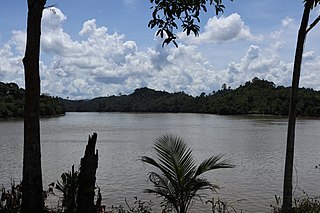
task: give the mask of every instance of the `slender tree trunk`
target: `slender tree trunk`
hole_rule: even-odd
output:
[[[24,118],[24,141],[23,164],[22,198],[22,213],[38,213],[43,212],[43,187],[42,183],[41,160],[40,137],[39,112],[40,85],[39,68],[40,42],[42,13],[46,2],[45,0],[28,0],[27,38],[25,56],[23,61],[25,72],[25,95]]]
[[[296,122],[296,109],[298,92],[300,76],[301,66],[305,40],[306,39],[309,17],[312,6],[314,0],[307,0],[304,7],[304,10],[298,35],[296,50],[295,55],[293,72],[291,93],[290,100],[287,139],[286,155],[284,176],[283,195],[283,204],[282,209],[284,213],[292,213],[292,184],[294,153],[295,126]]]

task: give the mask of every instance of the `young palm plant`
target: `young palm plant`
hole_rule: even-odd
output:
[[[146,189],[145,193],[152,193],[157,195],[163,197],[166,203],[171,204],[177,213],[186,213],[190,207],[192,202],[196,197],[200,197],[199,191],[208,189],[215,190],[219,188],[217,185],[213,185],[206,179],[199,176],[208,171],[223,168],[232,168],[234,166],[221,159],[223,155],[213,156],[204,161],[197,167],[191,150],[187,145],[182,138],[172,135],[164,135],[156,140],[154,147],[158,158],[155,160],[152,158],[145,156],[141,158],[142,161],[155,167],[161,171],[161,173],[153,172],[149,172],[149,179],[154,185],[154,189]]]
[[[72,171],[66,172],[61,175],[62,182],[57,181],[56,188],[59,191],[63,194],[62,197],[62,207],[66,213],[72,213],[76,212],[76,207],[77,209],[76,203],[76,199],[79,186],[79,180],[78,182],[79,177],[79,173],[78,171],[74,171],[74,164],[72,167]]]

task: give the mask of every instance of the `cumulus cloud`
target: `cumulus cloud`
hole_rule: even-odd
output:
[[[258,41],[262,39],[262,36],[256,36],[252,34],[249,27],[245,25],[244,21],[242,20],[240,14],[234,13],[228,16],[214,17],[209,19],[207,23],[204,27],[204,32],[200,34],[198,38],[187,37],[184,33],[180,33],[179,36],[184,39],[189,43],[194,43],[198,44],[205,43],[215,43],[220,42],[240,40],[242,39],[250,41]]]
[[[288,63],[281,60],[278,55],[269,55],[268,51],[262,50],[259,46],[251,45],[247,51],[246,55],[237,63],[234,62],[229,65],[228,71],[230,76],[233,76],[234,82],[236,84],[243,83],[255,77],[257,77],[271,81],[272,81],[279,85],[288,85],[288,79],[290,79],[290,75],[292,70],[292,63]],[[238,86],[233,84],[232,86]]]
[[[180,44],[178,48],[170,46],[162,48],[160,40],[155,46],[144,51],[140,51],[136,42],[126,39],[125,35],[117,33],[110,33],[107,27],[97,25],[96,20],[92,19],[83,23],[83,27],[79,31],[80,38],[76,40],[63,30],[63,24],[68,18],[57,8],[44,11],[43,20],[43,30],[41,44],[44,55],[40,64],[42,92],[63,97],[69,97],[75,99],[131,93],[137,88],[145,87],[172,92],[184,91],[189,94],[198,95],[202,92],[209,93],[220,88],[223,83],[234,88],[255,77],[266,79],[274,82],[279,85],[289,85],[292,68],[292,62],[288,62],[282,59],[276,49],[260,45],[249,45],[244,55],[230,62],[223,68],[217,69],[212,61],[205,57],[196,43],[188,43]],[[199,39],[204,42],[241,41],[242,38],[252,42],[259,37],[253,35],[237,13],[227,17],[213,18],[208,21],[204,32]],[[2,81],[14,81],[23,86],[23,78],[22,54],[25,44],[25,31],[13,31],[11,40],[0,46],[0,77]],[[320,65],[320,59],[314,51],[308,51],[304,54],[302,79],[301,84],[318,88],[319,77],[315,72]],[[292,21],[288,18],[282,21],[280,36],[269,37],[272,43],[281,42],[288,26],[292,25]]]
[[[65,32],[64,31],[62,26],[63,22],[67,20],[67,17],[63,14],[61,10],[57,8],[48,8],[50,9],[45,9],[43,13],[42,26],[41,49],[44,53],[47,53],[55,55],[68,57],[69,56],[78,56],[83,53],[81,46],[78,42],[71,39],[70,35]]]
[[[289,17],[284,18],[281,22],[282,24],[282,27],[286,27],[290,24],[294,22],[294,19]]]
[[[314,51],[307,51],[309,52],[305,52],[303,55],[303,60],[310,61],[310,60],[314,60],[316,57],[316,56]]]
[[[20,85],[24,86],[23,68],[22,61],[22,57],[23,56],[14,54],[11,47],[8,43],[7,43],[2,46],[0,46],[0,77],[1,81],[5,81],[5,82],[9,81],[13,81],[19,84]]]
[[[287,17],[281,20],[281,26],[279,30],[276,30],[270,33],[270,37],[271,41],[269,41],[270,45],[269,44],[269,49],[272,51],[276,51],[280,50],[285,47],[287,43],[291,43],[290,44],[296,39],[296,30],[295,21],[293,18]]]

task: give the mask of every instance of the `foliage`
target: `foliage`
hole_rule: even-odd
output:
[[[307,193],[303,192],[304,193],[304,197],[301,199],[294,199],[293,205],[293,213],[316,213],[320,212],[320,197],[310,197]],[[276,203],[273,205],[271,205],[272,211],[274,213],[282,213],[281,202],[281,198],[276,196],[275,195]]]
[[[24,113],[24,108],[25,90],[21,88],[15,83],[6,83],[0,82],[0,118],[4,118],[23,117]],[[62,106],[58,97],[52,97],[48,95],[40,95],[40,116],[45,117],[60,115],[64,114],[66,112]]]
[[[96,98],[91,100],[72,101],[68,100],[62,100],[62,104],[67,111],[85,111],[108,112],[189,112],[196,108],[196,103],[194,98],[182,92],[172,94],[162,91],[156,91],[151,89],[145,88],[141,88],[135,90],[133,94],[129,95],[125,95],[105,97]]]
[[[73,166],[72,165],[72,170],[64,173],[61,176],[61,180],[58,180],[56,183],[54,182],[49,185],[49,189],[45,192],[45,198],[46,198],[50,195],[58,196],[60,201],[57,206],[54,206],[53,210],[51,205],[51,207],[46,207],[46,211],[49,212],[55,213],[59,212],[64,213],[73,213],[77,212],[78,205],[77,204],[77,198],[79,186],[79,171],[75,171]],[[105,208],[105,205],[101,205],[102,198],[99,187],[95,188],[96,203],[95,208],[96,208],[98,212],[103,212]],[[58,193],[56,194],[54,190],[55,189],[56,189]]]
[[[234,167],[225,161],[221,161],[222,156],[220,155],[211,157],[204,161],[196,168],[194,157],[193,159],[192,150],[187,145],[182,138],[172,135],[164,135],[156,140],[154,147],[158,160],[145,156],[141,158],[142,161],[155,167],[160,171],[160,173],[154,172],[150,172],[149,179],[154,185],[154,189],[146,189],[145,193],[152,193],[164,198],[164,202],[171,204],[177,213],[186,213],[192,204],[192,203],[196,197],[200,197],[199,191],[209,189],[214,190],[220,187],[211,183],[206,179],[199,176],[208,171],[223,168],[230,168]]]
[[[313,5],[312,5],[311,9],[315,8],[320,2],[320,0],[311,0],[313,1]],[[309,0],[304,0],[304,2],[308,1]]]
[[[63,193],[62,200],[68,200],[69,204],[65,204],[64,206],[59,206],[53,209],[46,208],[44,212],[50,213],[75,212],[71,204],[76,196],[72,196],[70,192],[76,185],[70,182],[75,182],[78,172],[71,171],[61,174],[61,182],[57,181],[56,187],[55,188],[59,191]],[[16,185],[13,181],[11,185],[11,190],[6,190],[2,185],[2,193],[0,203],[0,213],[15,213],[20,212],[21,204],[22,191],[21,184]],[[134,200],[133,204],[129,204],[125,199],[125,206],[120,205],[118,206],[111,206],[106,211],[104,206],[101,207],[102,211],[100,212],[113,213],[152,213],[154,204],[151,200],[147,201],[143,201],[134,196]],[[229,203],[218,198],[217,200],[213,199],[206,202],[206,204],[212,205],[212,213],[238,213]],[[309,202],[305,202],[304,207],[304,209],[308,209],[305,206],[318,204],[318,210],[319,208],[319,201],[311,203],[316,199],[307,198],[311,201]],[[54,183],[51,183],[48,190],[45,193],[45,197],[53,194],[54,195],[53,191]],[[161,205],[163,209],[161,212],[164,213],[173,212],[166,204],[165,206]],[[64,208],[65,206],[69,206],[69,208]]]
[[[125,201],[127,208],[127,209],[123,206],[122,205],[116,206],[112,206],[105,212],[108,213],[151,213],[152,211],[153,203],[150,199],[150,201],[142,201],[135,197],[135,201],[134,201],[133,205],[129,205],[126,199]]]
[[[283,204],[282,208],[283,212],[292,212],[292,179],[293,171],[294,153],[295,129],[296,119],[298,108],[297,109],[298,99],[298,94],[300,77],[302,60],[303,56],[304,48],[305,41],[308,33],[320,20],[320,15],[309,25],[309,21],[310,15],[311,10],[319,4],[319,0],[304,0],[304,6],[303,13],[300,25],[298,32],[296,48],[295,53],[293,66],[292,83],[290,94],[290,99],[288,119],[287,141],[286,148],[285,167],[284,171],[283,192]]]
[[[97,98],[90,100],[73,101],[69,100],[61,100],[64,108],[68,111],[85,111],[108,112],[166,112],[175,113],[179,112],[190,113],[206,113],[227,115],[244,114],[260,114],[283,115],[288,115],[290,87],[277,86],[272,82],[257,78],[255,78],[235,89],[228,88],[226,85],[222,89],[207,95],[203,92],[197,97],[193,97],[183,92],[171,93],[144,88],[136,89],[133,94],[127,95],[104,97]],[[304,116],[320,116],[320,92],[307,88],[301,88],[299,92],[297,108],[297,115]]]
[[[226,201],[219,199],[221,198],[216,199],[212,198],[212,200],[207,201],[206,204],[211,204],[212,208],[211,207],[212,213],[237,213],[236,209]]]
[[[15,213],[20,212],[21,207],[22,195],[22,189],[21,184],[17,184],[17,186],[13,181],[11,184],[11,190],[7,190],[2,186],[1,192],[0,207],[0,212],[3,213]]]
[[[199,27],[200,19],[200,11],[207,12],[207,5],[214,6],[216,15],[224,11],[225,6],[222,4],[222,0],[190,0],[186,1],[174,0],[150,0],[153,6],[150,8],[153,10],[152,14],[152,18],[149,22],[148,27],[152,28],[157,27],[158,29],[156,35],[165,38],[162,45],[172,42],[177,46],[176,40],[178,36],[174,33],[174,29],[178,29],[178,22],[181,22],[181,26],[184,32],[188,35],[192,32],[195,36],[199,36],[200,26]]]
[[[74,166],[72,166],[72,171],[66,172],[61,175],[61,182],[57,181],[55,188],[62,193],[62,207],[65,213],[71,213],[76,212],[76,202],[77,192],[79,187],[78,176],[79,178],[79,173],[78,171],[74,171]]]

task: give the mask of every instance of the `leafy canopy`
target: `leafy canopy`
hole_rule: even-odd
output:
[[[311,9],[314,9],[320,2],[320,0],[304,0],[304,4],[305,3],[309,1],[313,1],[313,3]]]
[[[183,30],[188,36],[192,31],[195,36],[199,35],[200,28],[199,24],[200,20],[199,16],[201,11],[207,12],[207,6],[214,6],[216,15],[224,11],[224,5],[222,4],[222,0],[149,0],[154,5],[150,8],[153,10],[152,15],[152,20],[149,21],[148,27],[152,28],[157,27],[158,29],[156,35],[165,38],[162,45],[172,42],[177,46],[176,40],[177,36],[174,32],[175,29],[178,29],[178,22],[180,22]]]

